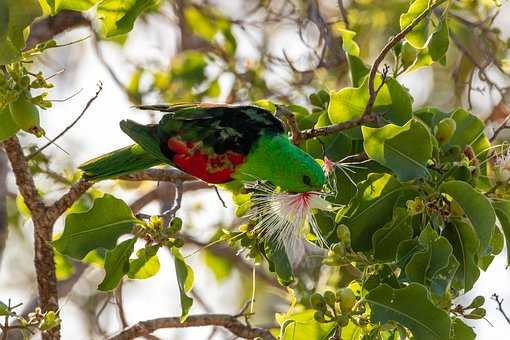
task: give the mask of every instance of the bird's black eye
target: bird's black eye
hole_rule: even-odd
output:
[[[302,179],[304,184],[309,185],[310,187],[311,183],[311,178],[309,176],[305,175],[304,175]]]

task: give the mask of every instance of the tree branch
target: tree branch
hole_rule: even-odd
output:
[[[19,190],[24,199],[27,206],[31,213],[34,226],[34,262],[37,280],[39,300],[40,305],[43,312],[50,311],[58,312],[58,297],[53,248],[50,243],[53,235],[53,225],[54,221],[51,221],[46,213],[47,208],[38,194],[32,175],[29,170],[27,161],[18,140],[15,135],[2,143],[11,164]],[[42,334],[43,340],[60,339],[60,327],[57,326]]]
[[[312,138],[320,136],[324,136],[336,133],[359,126],[364,124],[369,123],[377,122],[378,117],[374,115],[367,115],[354,119],[341,123],[327,126],[319,128],[315,128],[304,130],[299,132],[299,139],[303,140]]]
[[[509,325],[510,323],[510,318],[506,313],[503,308],[502,303],[503,303],[503,299],[498,296],[500,295],[494,294],[490,297],[497,303],[497,309],[503,316]]]
[[[200,314],[189,316],[186,321],[181,322],[179,317],[172,317],[152,319],[152,320],[141,321],[134,325],[125,329],[117,335],[108,338],[108,340],[127,340],[146,335],[162,328],[183,328],[209,326],[219,326],[229,330],[232,334],[245,339],[251,339],[260,338],[264,340],[276,340],[269,331],[259,328],[254,328],[241,322],[235,316],[224,314]]]
[[[8,233],[7,207],[7,194],[8,196],[7,187],[7,175],[8,171],[7,162],[7,158],[5,154],[1,148],[0,150],[0,266],[2,261],[2,255],[5,248],[5,244],[7,239]]]
[[[368,82],[369,95],[369,99],[365,108],[363,115],[367,115],[371,113],[374,104],[378,93],[378,91],[375,87],[375,81],[378,69],[381,63],[384,59],[387,53],[410,32],[411,32],[413,28],[417,26],[425,17],[429,15],[431,11],[442,3],[442,1],[438,0],[431,5],[423,12],[411,22],[408,26],[403,29],[388,42],[383,48],[379,54],[376,58],[370,70]]]
[[[40,43],[51,39],[57,35],[69,29],[84,26],[90,26],[90,22],[81,12],[67,10],[63,10],[54,16],[48,16],[34,22],[30,27],[30,33],[24,48],[29,49]]]

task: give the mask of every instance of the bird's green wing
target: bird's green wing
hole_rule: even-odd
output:
[[[131,138],[146,151],[156,158],[160,160],[165,163],[170,163],[170,160],[161,152],[160,145],[160,138],[158,134],[158,130],[157,125],[143,125],[135,122],[131,120],[124,120],[120,122],[120,126],[123,132],[127,134]]]

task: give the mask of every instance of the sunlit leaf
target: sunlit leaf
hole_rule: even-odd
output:
[[[97,7],[97,15],[102,21],[102,32],[107,37],[112,37],[127,33],[132,30],[134,23],[138,16],[146,10],[158,4],[160,0],[102,0]]]
[[[194,279],[194,275],[191,267],[184,262],[184,259],[178,248],[172,246],[171,251],[174,257],[174,261],[176,273],[177,280],[179,288],[180,297],[181,305],[181,322],[185,321],[187,318],[190,310],[193,303],[193,299],[187,294],[192,290]]]
[[[371,305],[371,321],[385,323],[394,320],[412,331],[415,340],[430,340],[435,339],[440,340],[449,339],[450,329],[450,319],[448,313],[434,305],[430,299],[427,289],[419,284],[413,283],[406,287],[399,289],[394,289],[387,285],[383,284],[369,293],[364,299]]]
[[[398,175],[400,180],[406,181],[418,178],[430,177],[430,174],[427,168],[427,161],[431,158],[432,152],[432,148],[431,137],[428,128],[421,122],[417,120],[412,120],[402,127],[393,124],[389,124],[381,128],[372,128],[363,126],[362,131],[364,139],[364,148],[369,157],[392,170]],[[421,143],[415,143],[417,139]]]
[[[96,199],[92,208],[86,212],[69,214],[66,218],[64,231],[61,237],[52,243],[60,253],[79,259],[81,259],[90,251],[97,248],[101,248],[112,249],[116,244],[118,238],[122,235],[130,232],[136,223],[142,222],[136,219],[128,205],[123,201],[108,194],[106,194],[101,198]]]
[[[426,44],[428,36],[428,28],[430,19],[426,17],[411,30],[406,36],[407,41],[415,48],[423,48]],[[429,8],[429,0],[414,0],[410,5],[407,12],[401,15],[400,20],[400,28],[403,29],[410,25],[413,21]]]
[[[277,320],[280,325],[280,340],[300,340],[323,339],[328,339],[334,329],[335,325],[334,323],[320,323],[314,320],[314,310],[308,310],[288,315],[277,315]]]
[[[128,277],[131,279],[146,279],[151,277],[155,275],[159,272],[160,266],[159,257],[158,259],[157,252],[160,246],[149,246],[144,248],[139,249],[136,254],[137,258],[130,261],[129,266]]]
[[[136,238],[132,238],[122,242],[113,249],[108,251],[107,250],[104,268],[105,270],[105,276],[103,280],[98,286],[98,290],[105,291],[109,291],[115,289],[124,276],[129,272],[129,259],[134,249],[134,245],[136,242]]]

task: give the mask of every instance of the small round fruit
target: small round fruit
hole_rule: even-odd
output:
[[[351,240],[351,236],[350,229],[344,224],[342,224],[337,227],[337,236],[340,242],[347,246],[350,246]]]
[[[327,290],[329,291],[324,292],[324,299],[325,301],[330,307],[334,308],[336,301],[335,293],[331,291]]]
[[[324,313],[321,311],[317,311],[314,313],[314,317],[315,321],[320,322],[325,322]]]
[[[322,295],[318,293],[313,293],[310,297],[310,302],[311,306],[315,309],[320,310],[324,309],[326,306],[325,301]]]
[[[19,96],[17,100],[9,104],[9,108],[11,113],[12,118],[20,128],[39,137],[44,135],[44,130],[40,126],[40,121],[39,112],[36,106],[32,103],[22,96]]]
[[[342,288],[337,291],[337,297],[340,301],[340,305],[341,311],[345,313],[350,311],[353,308],[357,301],[354,292],[349,288]]]
[[[444,144],[448,142],[452,137],[455,132],[456,128],[456,124],[455,120],[449,117],[443,119],[439,122],[435,136],[440,144]]]
[[[182,227],[182,219],[181,219],[178,217],[174,217],[170,223],[170,229],[169,227],[171,233],[175,233],[180,231]]]

